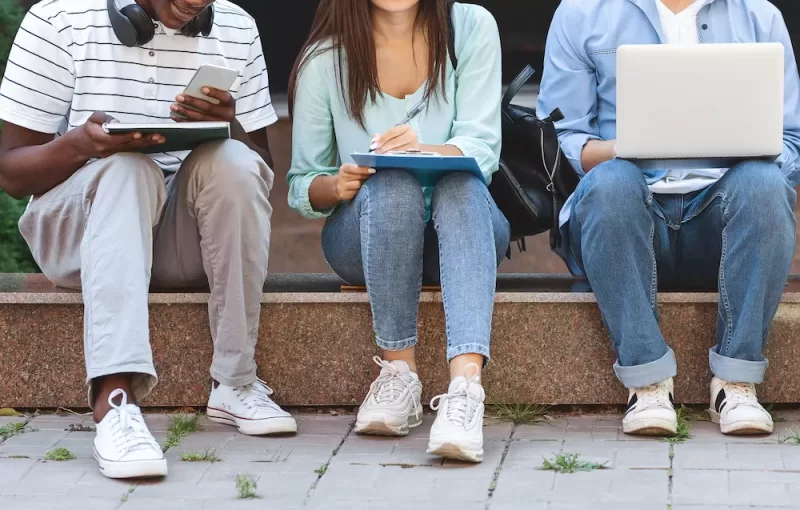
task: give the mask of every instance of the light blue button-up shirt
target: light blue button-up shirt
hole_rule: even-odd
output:
[[[499,165],[501,142],[501,114],[500,105],[502,90],[500,37],[495,19],[485,8],[476,5],[456,3],[453,8],[453,20],[458,67],[454,70],[448,58],[447,67],[446,95],[434,94],[427,110],[410,122],[422,144],[456,146],[464,155],[475,157],[488,184]],[[424,96],[425,84],[413,94],[400,99],[381,93],[374,103],[368,101],[364,111],[366,130],[351,117],[339,85],[336,52],[326,51],[310,59],[300,76],[294,105],[292,163],[288,177],[290,206],[307,218],[321,218],[330,215],[334,210],[318,211],[311,206],[308,195],[311,182],[320,175],[335,175],[342,163],[353,163],[351,153],[368,151],[373,135],[386,132],[405,116]],[[432,189],[424,188],[426,200],[429,208]]]
[[[616,140],[616,50],[622,44],[662,44],[664,40],[656,0],[563,0],[555,14],[547,40],[545,64],[538,102],[538,112],[549,112],[559,107],[566,118],[556,124],[563,151],[576,171],[582,176],[581,152],[588,140]],[[785,45],[785,91],[783,151],[777,162],[789,179],[796,185],[800,184],[800,80],[789,34],[780,11],[767,0],[709,0],[698,14],[697,29],[701,43],[734,43],[777,42]],[[664,173],[652,172],[648,180],[654,182]]]

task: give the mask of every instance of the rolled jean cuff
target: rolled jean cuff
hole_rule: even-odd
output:
[[[403,340],[395,341],[387,341],[382,339],[376,335],[376,342],[379,347],[383,350],[388,351],[398,351],[408,349],[416,346],[418,341],[417,335],[410,337]]]
[[[223,376],[219,370],[212,366],[210,373],[213,380],[223,385],[233,387],[238,387],[245,386],[254,382],[257,378],[256,368],[254,364],[252,369],[246,375],[234,377],[229,377]]]
[[[760,361],[752,361],[736,359],[723,356],[710,349],[709,352],[709,363],[712,373],[718,378],[727,382],[738,383],[747,383],[762,384],[769,362],[768,360]]]
[[[465,354],[477,354],[481,355],[485,358],[484,362],[484,366],[486,366],[490,359],[490,350],[489,346],[481,343],[470,343],[466,344],[461,344],[447,348],[447,360],[449,362],[455,357]]]
[[[87,397],[89,408],[93,410],[94,400],[95,398],[92,392],[92,381],[98,378],[110,375],[122,374],[126,373],[133,374],[132,385],[133,397],[139,402],[150,394],[157,384],[158,380],[154,367],[150,364],[131,364],[93,370],[87,374],[86,384],[87,386]]]
[[[614,366],[614,370],[621,383],[628,389],[639,388],[659,383],[673,377],[677,374],[677,366],[674,353],[670,348],[664,356],[654,361],[641,365],[631,366],[620,366],[617,360]]]

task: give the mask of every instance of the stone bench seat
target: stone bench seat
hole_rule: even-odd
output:
[[[483,377],[491,403],[623,404],[628,396],[612,374],[614,356],[595,301],[585,282],[568,276],[503,274],[498,278],[492,345],[493,360]],[[276,400],[288,406],[359,405],[377,371],[369,358],[380,351],[375,347],[367,294],[354,288],[344,292],[340,281],[331,274],[271,275],[264,289],[257,359],[260,375],[277,390]],[[36,408],[85,407],[81,293],[55,288],[41,275],[0,275],[0,407]],[[153,407],[204,406],[210,383],[208,372],[212,351],[207,315],[208,290],[153,291],[149,297],[151,338],[160,384],[143,405]],[[662,292],[659,297],[662,328],[679,361],[679,374],[676,380],[676,401],[701,404],[707,400],[708,384],[707,349],[714,344],[718,295],[705,292]],[[759,391],[766,402],[800,403],[800,346],[796,340],[800,331],[800,278],[791,277],[773,327],[767,355],[771,363],[768,379]],[[427,399],[447,389],[444,316],[440,292],[423,292],[420,303],[418,361]]]

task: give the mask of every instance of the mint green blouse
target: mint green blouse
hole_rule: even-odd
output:
[[[447,63],[446,100],[440,93],[433,96],[428,108],[410,123],[422,144],[456,146],[464,155],[476,158],[488,185],[492,174],[498,169],[501,146],[501,113],[500,104],[502,91],[500,39],[496,21],[486,9],[477,5],[456,3],[453,8],[457,69],[453,70],[449,58]],[[342,163],[352,163],[351,153],[368,151],[373,135],[386,132],[402,119],[424,96],[425,84],[413,94],[401,99],[385,94],[379,95],[375,103],[367,103],[365,110],[366,131],[351,117],[338,84],[337,58],[335,51],[327,51],[309,60],[299,78],[294,105],[292,165],[288,175],[289,191],[288,204],[305,217],[313,219],[327,217],[335,210],[315,211],[309,202],[309,188],[313,179],[321,175],[335,175]],[[424,191],[429,212],[432,189],[426,187]]]

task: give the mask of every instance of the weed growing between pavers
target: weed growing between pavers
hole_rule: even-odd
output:
[[[569,474],[579,472],[586,472],[594,470],[603,469],[607,468],[606,463],[600,464],[582,461],[579,460],[579,454],[564,453],[557,454],[554,460],[543,459],[542,470],[552,470],[560,473]]]
[[[325,474],[326,473],[328,468],[328,464],[324,464],[313,472],[321,476]]]
[[[500,420],[513,423],[516,425],[535,425],[549,420],[550,418],[547,413],[551,410],[552,406],[536,404],[496,404],[489,406],[489,411],[491,416]]]
[[[200,417],[196,414],[189,417],[180,415],[170,417],[170,422],[168,430],[168,434],[166,442],[164,446],[164,450],[178,446],[182,440],[186,438],[190,433],[197,432],[199,429],[198,418]]]
[[[675,435],[664,439],[671,444],[675,444],[684,442],[690,438],[689,427],[690,413],[686,407],[682,406],[676,410],[677,422],[677,427]]]
[[[13,423],[0,427],[0,437],[4,440],[24,433],[28,431],[24,423]]]
[[[43,460],[52,461],[66,461],[75,460],[76,458],[68,449],[61,447],[48,451]]]
[[[793,429],[788,430],[784,436],[778,439],[778,443],[784,444],[789,443],[796,445],[800,445],[800,432],[795,428],[791,428]]]
[[[188,452],[181,455],[181,460],[187,462],[208,462],[213,463],[222,461],[215,455],[215,451],[211,450],[208,450],[204,453],[192,453]]]
[[[257,483],[251,474],[238,474],[236,477],[236,487],[239,499],[254,499],[259,497],[255,491],[257,488]]]
[[[134,491],[136,489],[137,485],[132,485],[120,498],[120,502],[125,503],[128,501],[129,497]]]

